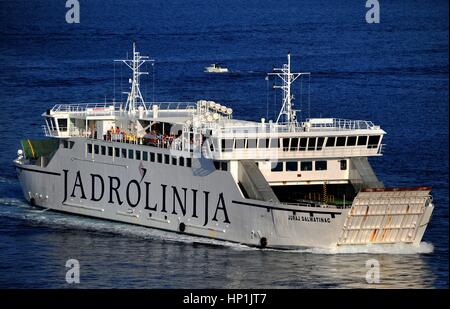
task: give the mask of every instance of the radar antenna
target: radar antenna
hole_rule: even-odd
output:
[[[297,121],[296,114],[297,110],[293,109],[293,103],[294,97],[291,93],[291,84],[299,77],[303,75],[310,75],[310,72],[294,73],[291,72],[291,65],[290,52],[287,55],[287,64],[283,64],[282,68],[274,68],[272,73],[268,73],[268,75],[274,75],[278,77],[282,80],[282,85],[274,85],[273,87],[277,89],[282,89],[283,93],[282,100],[283,104],[276,121],[276,123],[284,123],[288,125],[290,129],[294,129],[297,125]]]
[[[125,108],[130,113],[135,111],[138,106],[143,106],[144,110],[147,110],[142,94],[140,90],[140,75],[148,75],[148,72],[141,72],[140,68],[144,63],[149,61],[154,62],[155,61],[147,56],[141,56],[139,52],[136,51],[136,45],[133,41],[133,59],[116,60],[124,63],[132,70],[133,74],[132,79],[129,79],[129,83],[131,84],[130,91],[131,92],[127,92],[128,96]]]

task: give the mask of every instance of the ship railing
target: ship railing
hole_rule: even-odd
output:
[[[125,103],[111,102],[104,102],[100,103],[93,103],[71,104],[58,104],[54,106],[51,110],[51,112],[57,112],[78,113],[89,112],[97,114],[102,113],[113,113],[119,111],[124,111],[125,107]],[[152,110],[153,106],[157,106],[159,110],[175,110],[196,109],[196,102],[144,102],[144,106],[148,111]]]
[[[152,111],[153,107],[153,106],[157,106],[159,110],[181,110],[192,109],[196,109],[196,103],[194,102],[187,102],[181,101],[179,102],[144,102],[145,106],[148,111]]]
[[[300,126],[294,126],[290,127],[284,124],[268,123],[261,123],[239,124],[226,124],[221,125],[217,126],[218,131],[223,134],[248,133],[270,133],[293,132],[302,132],[305,130]],[[211,127],[215,127],[215,124],[212,124]]]
[[[308,118],[302,125],[310,130],[338,130],[336,131],[345,130],[367,130],[377,128],[371,121],[361,120],[355,120],[336,118]]]
[[[328,118],[324,119],[308,119],[300,124],[294,123],[259,123],[249,122],[248,124],[244,123],[225,123],[220,125],[210,124],[209,126],[213,127],[216,126],[220,133],[224,134],[247,133],[253,132],[254,133],[275,133],[294,132],[317,131],[338,131],[361,130],[372,130],[378,128],[371,121],[359,120],[353,120],[334,118]],[[204,125],[208,127],[208,124]]]
[[[299,207],[316,207],[334,209],[344,209],[353,207],[351,202],[347,204],[341,205],[337,205],[315,201],[303,201],[305,202],[290,203],[284,202],[279,203],[286,206]]]

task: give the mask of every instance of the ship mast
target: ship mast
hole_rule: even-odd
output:
[[[276,123],[281,123],[289,125],[289,129],[295,129],[297,123],[296,114],[297,110],[293,109],[293,103],[294,97],[291,93],[291,85],[296,79],[302,75],[309,75],[309,72],[295,73],[291,72],[291,63],[290,52],[287,55],[287,64],[283,64],[282,68],[274,68],[272,73],[268,73],[268,75],[274,75],[278,77],[282,80],[283,85],[274,85],[274,88],[278,89],[282,89],[282,103],[283,101],[282,107],[277,118]]]
[[[133,41],[133,59],[117,60],[114,61],[120,61],[126,64],[132,71],[132,79],[129,79],[129,83],[131,84],[130,91],[131,92],[127,92],[128,96],[125,108],[130,113],[135,111],[139,106],[143,106],[144,110],[146,110],[146,108],[142,94],[140,90],[140,75],[148,75],[148,72],[141,72],[140,68],[144,63],[149,61],[153,62],[155,60],[149,58],[148,56],[141,56],[139,52],[136,51],[136,45]]]

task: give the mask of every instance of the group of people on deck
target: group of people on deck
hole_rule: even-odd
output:
[[[135,143],[148,145],[165,148],[169,148],[176,139],[176,136],[173,134],[161,134],[158,130],[153,130],[142,137],[137,137],[137,135],[129,133],[125,130],[121,130],[118,126],[116,128],[112,127],[107,132],[105,136],[105,140],[112,141],[118,141],[128,143]]]

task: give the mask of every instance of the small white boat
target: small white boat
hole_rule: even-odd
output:
[[[210,73],[225,73],[229,72],[228,68],[223,68],[218,65],[220,64],[211,64],[210,66],[206,67],[205,68],[205,72]]]

